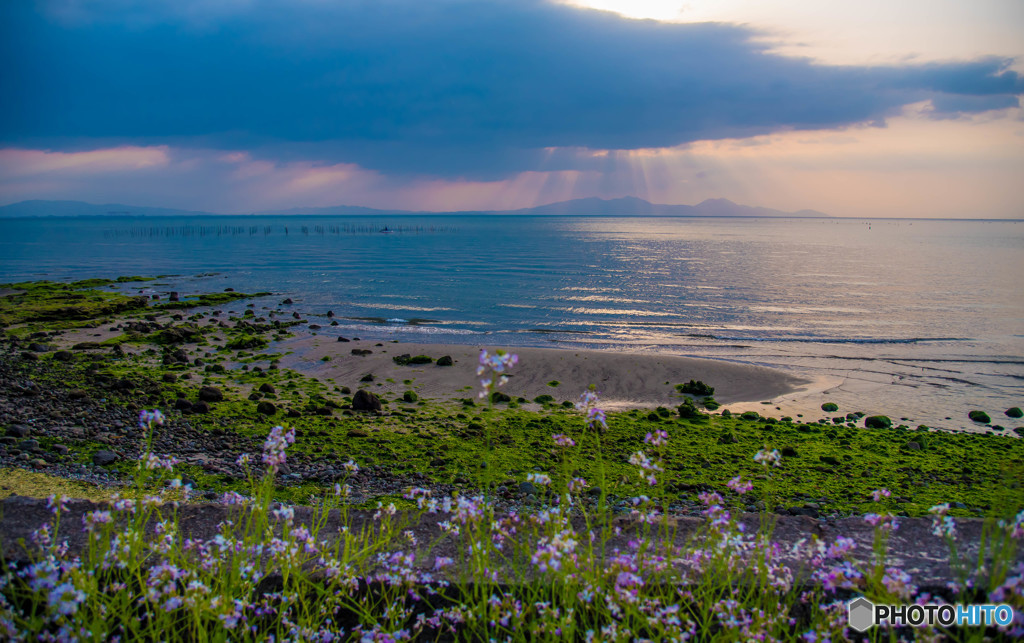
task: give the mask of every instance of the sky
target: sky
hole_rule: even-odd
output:
[[[710,197],[791,211],[808,208],[841,217],[1024,218],[1024,108],[1024,3],[1019,0],[814,0],[202,0],[4,0],[0,10],[0,205],[30,199],[66,199],[235,213],[340,205],[439,211],[516,209],[574,198],[636,196],[657,203],[697,203]]]

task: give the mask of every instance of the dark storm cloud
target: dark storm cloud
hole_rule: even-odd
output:
[[[882,120],[910,103],[933,98],[938,112],[976,112],[1015,104],[1024,82],[999,59],[897,67],[828,66],[766,53],[747,28],[721,24],[672,24],[636,20],[536,1],[424,0],[227,2],[223,0],[131,3],[120,0],[67,0],[44,3],[9,0],[0,8],[3,71],[0,81],[0,144],[68,147],[118,143],[164,143],[252,150],[258,155],[353,162],[387,172],[492,178],[527,169],[557,170],[581,166],[574,154],[549,154],[544,148],[630,149],[671,146],[693,141],[757,135],[785,129],[821,129]]]

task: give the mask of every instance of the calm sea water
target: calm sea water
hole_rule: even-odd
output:
[[[342,324],[321,332],[405,340],[507,346],[553,346],[713,357],[772,366],[841,381],[831,394],[932,424],[961,425],[972,407],[999,413],[998,423],[1017,426],[1000,412],[1024,400],[1024,223],[972,221],[395,216],[391,217],[260,217],[25,219],[0,221],[0,281],[173,274],[146,291],[270,290],[276,295],[257,304],[272,307],[288,295],[312,321],[332,309]]]

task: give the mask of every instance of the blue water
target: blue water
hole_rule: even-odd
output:
[[[906,412],[918,420],[958,425],[971,407],[997,412],[1004,425],[1015,425],[1000,412],[1024,399],[1024,223],[989,221],[428,216],[381,217],[249,217],[31,219],[0,220],[0,281],[167,274],[180,275],[147,285],[146,292],[239,290],[275,292],[257,305],[272,307],[287,295],[296,301],[292,308],[323,324],[330,309],[342,324],[320,332],[404,340],[506,346],[553,346],[713,357],[778,367],[807,375],[837,377],[845,382],[831,394]]]

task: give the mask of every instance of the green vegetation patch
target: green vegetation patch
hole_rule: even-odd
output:
[[[0,327],[32,322],[82,322],[110,315],[147,308],[148,299],[143,296],[131,296],[92,289],[98,286],[110,284],[112,280],[93,279],[84,281],[65,283],[45,281],[0,284],[0,289],[12,289],[20,292],[0,297]]]

